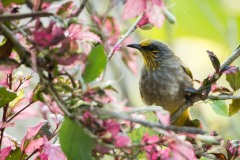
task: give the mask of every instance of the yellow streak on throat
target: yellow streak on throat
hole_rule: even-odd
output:
[[[142,52],[143,57],[145,66],[146,66],[147,71],[148,70],[152,69],[150,70],[155,70],[157,66],[157,64],[156,60],[157,56],[154,54],[150,52]]]

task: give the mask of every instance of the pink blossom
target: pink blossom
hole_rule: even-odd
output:
[[[24,137],[21,142],[21,151],[23,151],[28,147],[24,145],[26,145],[26,141],[32,140],[31,139],[35,136],[36,136],[41,128],[44,124],[42,121],[41,123],[40,123],[37,125],[33,127],[29,127],[27,133]]]
[[[37,27],[37,29],[33,32],[34,40],[35,43],[43,47],[47,47],[52,45],[56,45],[57,44],[65,38],[64,33],[64,32],[63,28],[56,26],[55,22],[51,22],[48,28],[41,28]]]
[[[7,158],[11,151],[11,146],[4,148],[0,150],[0,160],[5,160]]]
[[[8,135],[5,133],[4,132],[3,139],[2,143],[4,147],[9,147],[9,146],[13,149],[17,147],[18,145],[18,144],[17,140],[13,137],[9,135]]]
[[[190,142],[184,141],[171,141],[173,142],[169,143],[169,146],[173,154],[174,159],[182,159],[193,160],[197,160],[197,159],[194,153],[193,148]]]
[[[1,129],[14,126],[14,122],[6,122],[0,121],[0,129]]]
[[[115,142],[114,140],[114,145],[117,147],[122,147],[129,146],[131,142],[130,138],[125,135],[118,134],[115,138],[114,136]]]
[[[145,10],[146,16],[144,19],[144,23],[142,20],[140,24],[142,25],[147,23],[147,21],[148,21],[156,26],[160,28],[162,25],[165,18],[162,10],[166,7],[165,6],[163,0],[137,0],[139,1],[131,0],[127,0],[126,4],[125,5],[123,15],[123,19],[133,18],[139,15]]]
[[[44,153],[45,154],[44,156],[45,158],[47,154],[49,160],[67,160],[66,156],[64,154],[61,149],[60,145],[56,144],[51,144],[45,136],[44,139],[44,147],[43,145]]]
[[[96,144],[95,149],[96,151],[102,154],[104,154],[108,153],[110,149],[106,147],[99,144]]]
[[[234,66],[228,66],[223,69],[224,70],[223,73],[226,74],[233,74],[237,72],[238,70],[239,72],[239,68]]]
[[[0,81],[0,86],[4,87],[8,87],[8,84],[7,75],[3,75],[5,76],[1,78]]]
[[[229,155],[231,156],[227,158],[231,159],[231,157],[240,157],[240,146],[239,148],[240,141],[236,140],[230,141],[228,139],[227,143],[226,147],[225,147],[227,151],[228,155]]]
[[[41,158],[40,159],[41,160],[49,160],[48,157],[49,156],[44,153],[40,153],[38,156],[36,159],[37,160],[39,160],[37,158]]]
[[[171,150],[169,148],[165,148],[165,149],[158,150],[160,151],[158,152],[161,158],[161,160],[170,160],[171,158]]]
[[[93,33],[88,31],[89,30],[84,30],[82,26],[78,24],[72,24],[67,28],[66,33],[67,37],[72,40],[81,40],[95,42],[93,41],[97,42],[101,42],[100,37]]]
[[[43,144],[43,138],[37,138],[39,139],[31,140],[30,142],[25,149],[24,152],[27,154],[31,153],[37,149],[39,149]]]
[[[158,118],[163,125],[169,126],[170,124],[170,113],[168,111],[162,110],[164,111],[156,111],[157,118]]]
[[[0,71],[6,73],[4,74],[9,74],[13,72],[15,68],[16,69],[18,66],[19,68],[19,64],[13,61],[7,60],[1,64],[0,65]]]
[[[146,135],[145,133],[142,139],[142,143],[147,144],[151,144],[159,142],[160,138],[159,140],[159,136],[155,135],[151,136],[149,136],[147,132]]]
[[[120,129],[120,124],[119,124],[116,122],[110,119],[105,121],[104,122],[104,126],[106,127],[106,131],[110,132],[113,137],[117,135],[119,133]]]
[[[139,20],[138,26],[141,27],[149,23],[149,20],[147,16],[146,15],[145,13],[144,15],[140,21]]]

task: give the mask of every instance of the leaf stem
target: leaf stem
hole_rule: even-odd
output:
[[[30,102],[30,103],[16,113],[9,119],[5,122],[10,122],[12,120],[17,116],[23,111],[27,108],[32,104],[35,102]]]

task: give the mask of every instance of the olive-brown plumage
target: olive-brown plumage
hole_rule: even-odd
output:
[[[183,90],[189,87],[193,87],[192,76],[190,71],[178,57],[174,53],[168,46],[161,42],[154,40],[144,40],[137,44],[129,44],[128,47],[136,48],[143,54],[144,64],[142,68],[140,80],[139,85],[141,96],[144,102],[148,105],[153,105],[153,104],[161,106],[172,114],[180,107],[181,107],[186,100],[185,98],[187,93]],[[178,125],[184,125],[185,121],[189,120],[189,116],[188,111],[185,111],[181,117],[173,124]]]

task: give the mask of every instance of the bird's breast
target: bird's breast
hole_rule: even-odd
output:
[[[147,70],[144,66],[141,73],[141,75],[139,84],[141,96],[143,100],[147,105],[151,105],[153,104],[161,106],[170,111],[175,110],[185,101],[185,94],[183,90],[183,86],[180,84],[184,83],[184,72],[183,74],[181,70],[171,70],[170,68],[166,67],[158,67],[154,70]]]

